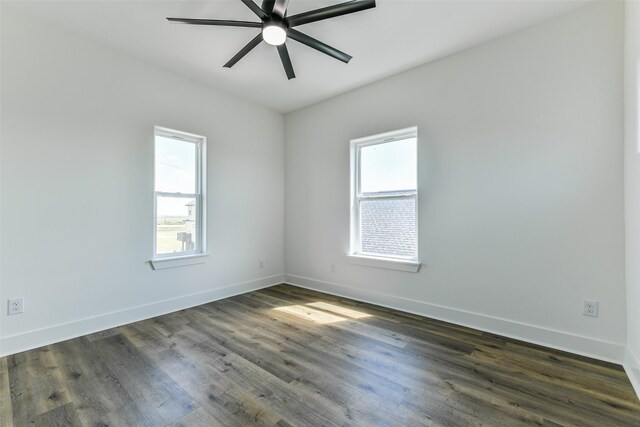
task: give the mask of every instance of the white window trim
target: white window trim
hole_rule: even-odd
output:
[[[394,258],[387,258],[376,256],[355,255],[351,254],[347,256],[350,264],[367,266],[388,269],[417,273],[421,267],[421,263],[417,261],[411,261]]]
[[[175,256],[170,258],[168,257],[156,259],[152,259],[150,262],[154,270],[164,269],[178,267],[192,265],[201,264],[206,262],[209,255],[204,253],[202,254],[194,254],[182,256]]]
[[[153,191],[153,242],[152,257],[150,262],[154,270],[204,263],[208,255],[206,251],[207,247],[206,236],[206,208],[207,204],[206,193],[206,155],[207,137],[158,126],[154,126],[154,151],[153,174],[154,180]],[[155,191],[155,137],[159,135],[196,144],[196,193],[190,194]],[[156,254],[157,246],[157,201],[158,197],[175,197],[196,200],[196,246],[194,250],[177,253],[161,254]]]
[[[349,261],[354,264],[405,271],[417,272],[420,267],[419,256],[417,252],[415,258],[388,257],[361,252],[360,229],[360,201],[364,199],[415,199],[416,219],[416,239],[418,239],[418,193],[417,188],[414,194],[387,196],[363,196],[360,192],[360,149],[363,147],[412,138],[417,138],[417,127],[408,128],[356,139],[350,141],[350,171],[351,181],[350,204],[350,250],[348,254]]]

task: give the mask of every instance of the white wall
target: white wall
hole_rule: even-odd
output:
[[[5,5],[2,12],[2,126],[1,191],[2,197],[0,301],[20,296],[25,298],[25,314],[7,317],[4,305],[0,313],[2,348],[4,354],[200,303],[250,289],[281,282],[283,270],[283,235],[284,123],[282,115],[174,75],[79,36],[13,11]],[[153,125],[159,125],[208,136],[208,237],[210,257],[206,264],[156,271],[147,263],[152,254],[153,210]],[[258,259],[265,259],[265,269],[258,270]]]
[[[623,91],[622,83],[623,3],[601,2],[484,45],[420,67],[285,116],[286,130],[285,251],[287,282],[376,302],[608,360],[622,361],[625,340],[624,224],[623,209]],[[349,264],[346,257],[349,241],[349,139],[412,126],[419,128],[419,251],[423,267],[419,273],[408,273]],[[584,298],[600,300],[600,318],[582,317],[582,302]],[[331,273],[330,264],[336,264],[336,273]]]
[[[640,3],[636,1],[626,1],[625,65],[625,212],[626,234],[626,287],[627,309],[627,341],[628,349],[625,359],[625,367],[638,394],[640,397],[640,216],[640,136],[638,124],[638,103],[640,102],[638,80],[640,76]]]

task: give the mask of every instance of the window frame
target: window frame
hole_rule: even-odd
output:
[[[361,192],[361,148],[375,145],[379,145],[412,138],[418,139],[417,126],[407,128],[355,139],[350,141],[350,234],[350,247],[348,255],[353,263],[377,267],[396,269],[415,272],[420,268],[419,258],[418,205],[418,184],[413,194],[373,196],[364,196]],[[415,199],[416,236],[416,252],[413,258],[363,252],[361,238],[361,210],[360,205],[363,200],[390,200],[393,199],[400,200]]]
[[[154,126],[153,151],[153,230],[152,265],[155,269],[194,264],[205,261],[194,261],[189,259],[207,256],[206,227],[206,206],[207,202],[206,193],[206,152],[207,138],[204,136],[159,126]],[[165,192],[156,190],[156,140],[158,136],[169,138],[196,145],[196,171],[195,193]],[[196,216],[196,245],[193,250],[162,254],[157,254],[157,206],[159,197],[182,198],[186,201],[193,200],[197,201],[194,207]],[[187,260],[183,263],[172,262],[172,261]]]

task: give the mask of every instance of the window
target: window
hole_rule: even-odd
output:
[[[351,255],[357,258],[368,258],[366,264],[400,269],[417,272],[418,262],[417,227],[417,128],[411,128],[351,141]],[[375,264],[376,259],[387,262]]]
[[[206,248],[205,235],[205,158],[206,138],[204,137],[163,128],[155,127],[155,193],[154,212],[155,222],[154,245],[154,260],[203,254]],[[158,267],[153,262],[154,268]]]

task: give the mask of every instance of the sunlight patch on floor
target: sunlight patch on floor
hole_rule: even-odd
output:
[[[280,307],[273,309],[279,311],[294,315],[314,322],[320,324],[329,324],[348,320],[348,319],[308,307],[304,305],[294,305],[290,306]]]
[[[274,310],[294,315],[319,324],[328,324],[345,321],[353,319],[359,319],[373,316],[354,310],[323,302],[314,302],[303,305],[296,305],[274,308]]]
[[[372,317],[372,315],[358,311],[328,303],[324,302],[315,302],[306,304],[306,305],[318,308],[355,319],[359,319],[363,318]]]

